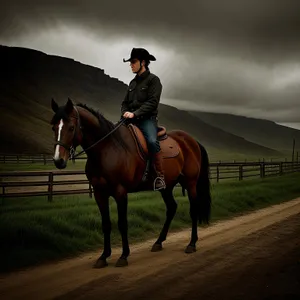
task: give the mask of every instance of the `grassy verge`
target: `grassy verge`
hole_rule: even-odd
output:
[[[58,171],[58,170],[53,163],[48,162],[45,165],[41,162],[37,162],[35,163],[1,163],[0,166],[0,172],[15,171],[36,171],[51,170]],[[84,170],[85,168],[86,160],[79,160],[74,163],[71,161],[68,162],[68,165],[66,170]]]
[[[268,162],[273,161],[284,161],[288,156],[276,157],[272,157],[255,155],[251,156],[247,154],[235,153],[223,151],[216,149],[208,149],[209,157],[211,162],[235,162],[264,161]],[[11,171],[16,171],[53,170],[57,170],[53,162],[48,160],[46,164],[44,164],[43,160],[35,161],[23,161],[21,160],[18,164],[17,161],[13,162],[0,163],[0,172]],[[86,159],[77,159],[75,163],[69,161],[68,164],[67,170],[84,170],[86,162]]]
[[[1,201],[0,234],[1,245],[0,256],[1,272],[6,272],[55,259],[65,258],[87,251],[99,249],[99,254],[103,243],[100,215],[94,200],[86,196],[75,196],[55,197],[53,203],[48,203],[45,197],[41,197],[10,199],[5,199]],[[212,185],[213,206],[212,211],[212,221],[228,218],[248,211],[289,200],[300,195],[300,188],[299,184],[300,174],[292,174],[273,178],[246,180],[248,181],[223,182]],[[138,193],[129,195],[129,236],[131,244],[140,241],[157,236],[163,224],[165,216],[165,206],[158,193]],[[190,226],[189,207],[187,197],[182,197],[180,189],[175,189],[174,194],[178,204],[178,211],[172,224],[171,231],[179,230]],[[116,205],[111,198],[112,236],[112,246],[120,245],[120,237],[117,228]]]

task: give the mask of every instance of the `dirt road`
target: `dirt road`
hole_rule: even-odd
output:
[[[99,253],[86,254],[82,257],[13,274],[0,279],[0,299],[7,299],[118,299],[190,299],[244,299],[300,299],[300,198],[295,200],[228,221],[218,223],[208,228],[199,230],[200,237],[197,253],[187,255],[183,251],[189,238],[189,231],[174,234],[169,236],[162,252],[152,253],[149,250],[154,240],[133,247],[129,261],[129,266],[125,268],[115,268],[114,265],[120,253],[120,249],[114,249],[113,255],[107,268],[103,269],[93,269],[92,266]]]

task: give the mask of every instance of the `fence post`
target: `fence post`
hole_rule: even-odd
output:
[[[49,173],[48,186],[48,201],[51,202],[52,202],[52,198],[53,186],[53,172],[51,172]]]
[[[243,165],[240,165],[239,168],[239,180],[241,181],[243,178]]]
[[[261,164],[260,162],[260,177],[263,178],[265,177],[265,165],[263,161]]]
[[[283,164],[281,161],[279,164],[279,175],[282,175],[283,173]]]
[[[219,181],[219,165],[217,165],[217,179],[216,177],[218,183]]]

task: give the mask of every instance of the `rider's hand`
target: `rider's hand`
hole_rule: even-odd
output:
[[[123,115],[124,118],[133,118],[135,116],[134,113],[130,112],[125,112]]]

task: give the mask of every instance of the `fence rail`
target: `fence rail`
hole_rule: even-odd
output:
[[[49,154],[0,154],[0,164],[37,164],[41,163],[45,165],[49,164],[53,164],[53,157]],[[76,160],[86,160],[86,156],[84,154],[83,156],[77,157]]]
[[[24,171],[18,172],[12,171],[10,172],[0,172],[0,188],[1,190],[0,197],[5,198],[32,196],[48,196],[48,201],[52,201],[53,196],[58,195],[83,194],[88,194],[91,198],[94,190],[86,178],[84,171]],[[217,182],[225,180],[243,180],[250,178],[258,177],[263,178],[273,176],[279,176],[294,172],[300,172],[300,162],[251,162],[229,163],[220,163],[210,163],[210,179]]]
[[[6,154],[0,153],[0,164],[35,164],[41,163],[45,165],[49,164],[53,164],[53,158],[51,154]],[[282,161],[283,157],[274,157],[272,158],[267,158],[269,159],[262,158],[257,160],[256,162],[278,162]],[[219,161],[218,159],[218,162],[227,163],[234,162],[232,163],[251,162],[246,159],[245,160],[239,161],[235,160],[225,161]],[[81,156],[76,158],[76,160],[86,160],[86,153]],[[283,160],[288,163],[288,161],[287,157]],[[295,162],[298,162],[298,155],[295,160]],[[217,161],[216,161],[212,163],[217,163]]]

